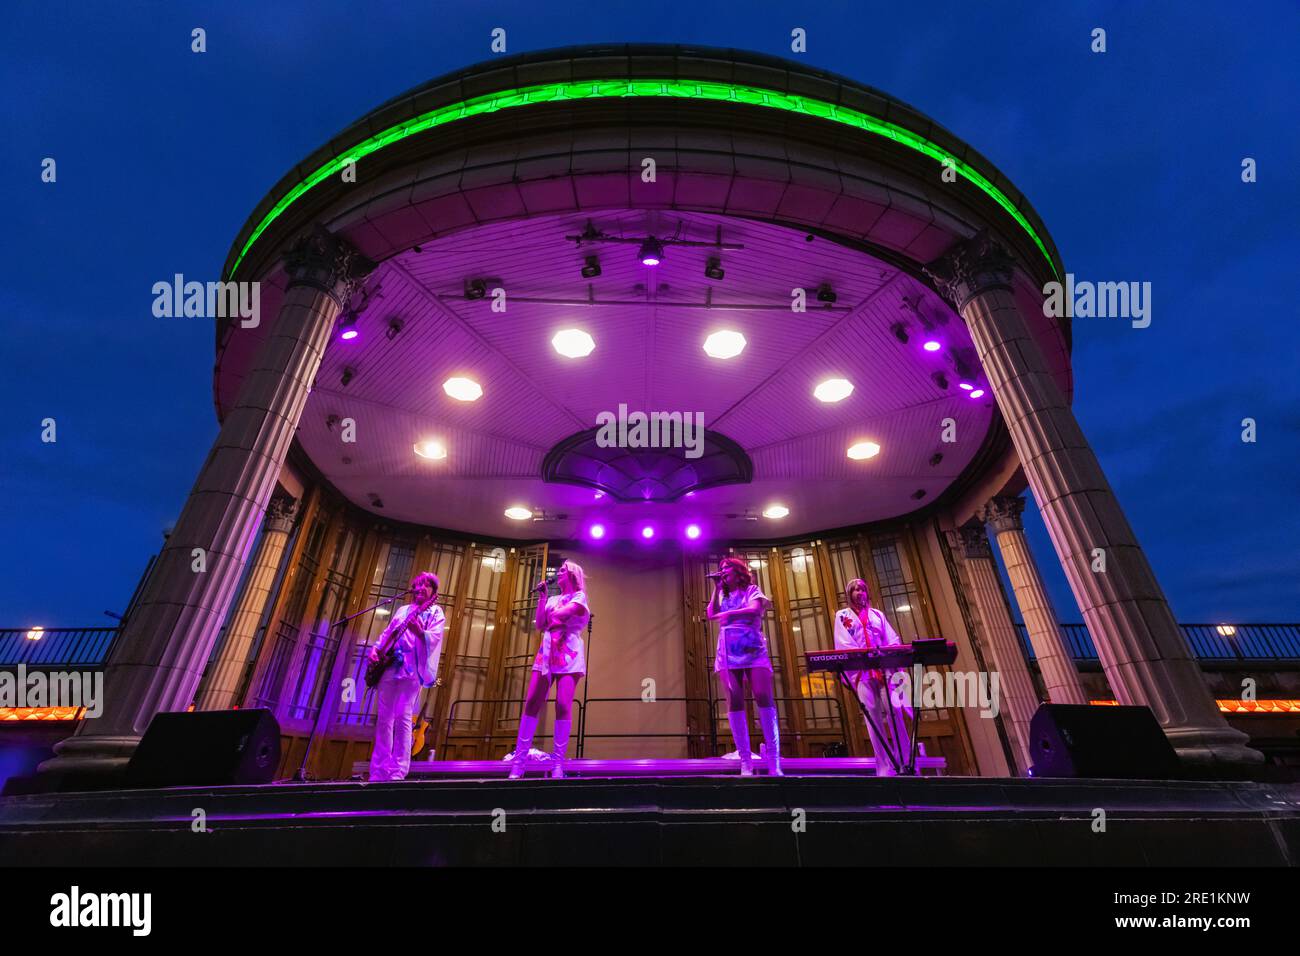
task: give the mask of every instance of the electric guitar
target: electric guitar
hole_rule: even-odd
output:
[[[368,661],[364,677],[367,688],[375,688],[389,667],[395,664],[397,660],[397,654],[396,645],[403,632],[414,623],[418,623],[419,616],[436,601],[436,594],[426,602],[420,605],[413,613],[409,614],[403,623],[403,627],[391,635],[391,639],[386,648],[381,648],[378,652],[378,659]]]

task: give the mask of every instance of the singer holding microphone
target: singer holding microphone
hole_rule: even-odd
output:
[[[433,572],[421,572],[411,580],[412,602],[398,609],[367,655],[372,664],[388,660],[376,687],[377,705],[376,729],[369,773],[370,782],[404,780],[410,768],[414,710],[422,687],[432,687],[436,682],[445,623],[445,614],[436,601],[440,581]]]
[[[563,767],[572,725],[572,703],[577,683],[586,675],[585,647],[582,633],[591,616],[585,589],[585,577],[582,567],[566,559],[558,569],[556,578],[561,594],[547,597],[547,580],[542,579],[534,589],[539,596],[534,626],[543,633],[540,647],[535,658],[519,727],[509,778],[514,780],[524,776],[538,718],[544,708],[552,681],[556,684],[553,761],[551,767],[551,777],[556,780],[564,777]]]
[[[728,720],[739,757],[741,776],[753,776],[748,723],[745,711],[745,677],[747,677],[755,701],[766,746],[766,758],[769,776],[782,776],[777,710],[773,695],[773,671],[766,640],[761,628],[762,616],[772,602],[758,587],[746,562],[737,556],[720,559],[718,572],[708,575],[715,585],[707,610],[707,618],[720,623],[715,665],[727,696]]]

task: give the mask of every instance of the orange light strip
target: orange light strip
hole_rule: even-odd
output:
[[[1300,699],[1263,699],[1251,701],[1235,699],[1218,699],[1216,702],[1221,712],[1234,714],[1247,713],[1300,713]],[[1109,699],[1105,700],[1091,700],[1090,704],[1097,706],[1118,706],[1118,700]]]
[[[84,711],[84,707],[2,707],[0,711],[0,722],[11,721],[62,721],[79,719]]]

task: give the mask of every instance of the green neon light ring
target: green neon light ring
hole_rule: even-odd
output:
[[[230,271],[232,277],[258,237],[303,194],[347,166],[400,140],[461,119],[534,104],[596,99],[637,97],[691,99],[739,103],[786,111],[839,123],[882,136],[954,168],[957,174],[981,190],[998,204],[1024,229],[1046,260],[1054,275],[1059,275],[1043,241],[1013,203],[978,170],[921,136],[900,126],[853,109],[812,98],[749,86],[667,79],[581,81],[538,85],[484,95],[427,112],[376,134],[324,164],[280,199],[251,233]]]

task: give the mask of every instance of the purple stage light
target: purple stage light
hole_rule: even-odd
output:
[[[653,526],[647,525],[641,529],[641,535],[643,538],[648,540],[653,538],[655,533]]]
[[[349,341],[355,339],[359,334],[356,328],[351,327],[344,330],[341,335],[340,338],[345,341]]]
[[[663,252],[662,244],[658,240],[653,237],[649,237],[641,244],[639,255],[642,264],[646,266],[658,266],[662,260]]]
[[[985,393],[983,389],[975,389],[968,393],[971,399],[977,399],[983,396]]]
[[[697,540],[701,535],[701,527],[697,524],[689,524],[685,530],[685,536],[691,540]]]
[[[961,382],[958,387],[963,390],[967,391],[971,391],[975,388],[972,384],[965,382]]]
[[[589,530],[589,536],[593,539],[598,540],[603,539],[606,533],[605,525],[597,523],[592,525]]]
[[[938,340],[932,339],[924,342],[923,349],[929,352],[937,352],[942,346]]]

